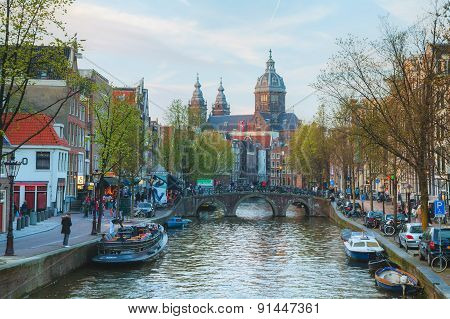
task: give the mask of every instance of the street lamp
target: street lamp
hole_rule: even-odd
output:
[[[99,181],[100,177],[100,173],[96,169],[95,172],[91,174],[93,175],[92,176],[94,184],[94,206],[93,215],[92,226],[91,235],[96,235],[97,233],[97,223],[96,219],[97,201],[97,185]]]
[[[8,225],[7,242],[5,256],[13,256],[14,254],[13,239],[14,241],[13,230],[13,204],[14,180],[18,173],[21,163],[20,161],[15,161],[15,156],[13,152],[11,157],[8,161],[4,162],[6,174],[9,180],[10,187],[9,212],[9,220]]]
[[[385,185],[383,185],[385,184],[381,185],[381,187],[380,187],[382,191],[382,202],[383,216],[385,213]]]
[[[409,183],[406,188],[407,190],[406,196],[408,208],[408,222],[411,222],[411,203],[410,198],[412,187]]]

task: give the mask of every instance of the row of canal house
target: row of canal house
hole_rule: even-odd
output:
[[[63,135],[63,124],[55,123],[48,115],[40,114],[31,116],[27,114],[17,114],[6,132],[4,153],[7,153],[27,140],[29,136],[36,135],[15,151],[15,159],[22,162],[14,184],[14,204],[19,208],[25,201],[30,211],[40,211],[49,209],[56,213],[63,213],[66,193],[69,152],[70,148],[68,142]],[[0,190],[0,232],[5,232],[7,228],[7,219],[9,191],[6,187]],[[4,170],[2,166],[1,176],[5,179]],[[8,184],[6,179],[4,184]]]
[[[108,92],[118,98],[126,95],[131,107],[138,107],[141,111],[144,130],[149,130],[150,124],[148,101],[148,92],[142,79],[136,87],[118,88],[112,87],[107,79],[94,69],[78,69],[78,59],[83,57],[72,48],[65,48],[63,53],[74,73],[88,79],[105,90],[92,92],[90,95],[72,94],[73,89],[67,81],[47,69],[37,69],[27,88],[23,103],[31,110],[36,111],[43,110],[42,115],[29,118],[25,115],[16,123],[15,130],[11,127],[6,133],[8,140],[12,146],[20,144],[28,137],[35,133],[57,113],[50,125],[15,152],[16,160],[23,161],[14,185],[14,203],[20,207],[26,200],[28,208],[35,211],[49,209],[57,213],[78,209],[85,195],[89,194],[93,180],[92,174],[99,166],[98,147],[94,142],[95,124],[94,105],[102,100],[103,91]],[[0,178],[0,233],[6,231],[8,204],[8,183],[3,174]],[[142,177],[147,175],[149,168],[143,167]],[[143,155],[144,160],[148,160],[148,154]]]

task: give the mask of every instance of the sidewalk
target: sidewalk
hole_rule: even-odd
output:
[[[62,248],[63,235],[61,233],[61,217],[57,216],[49,219],[34,226],[30,226],[19,231],[14,230],[14,244],[15,256],[9,257],[3,256],[6,246],[6,234],[0,234],[0,264],[13,260],[17,260],[51,252]],[[86,218],[82,213],[72,213],[72,222],[71,233],[69,239],[69,246],[91,241],[96,238],[100,238],[100,235],[91,235],[92,225],[92,214]],[[155,217],[151,218],[132,218],[124,220],[124,225],[129,225],[152,222],[156,222],[171,215],[171,208],[164,210],[159,210],[155,212]],[[110,216],[108,214],[102,218],[102,232],[109,232],[110,222]]]
[[[60,222],[61,217],[57,216],[56,217],[52,217],[42,222],[38,223],[35,225],[31,225],[22,229],[18,231],[14,229],[14,238],[16,239],[44,232],[49,231],[59,226],[60,226],[61,220]],[[7,239],[7,233],[1,233],[0,236],[0,242],[6,241]],[[15,221],[14,223],[14,227],[16,225]]]

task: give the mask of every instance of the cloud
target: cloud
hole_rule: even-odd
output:
[[[73,32],[77,32],[79,39],[86,39],[85,47],[86,51],[85,55],[96,63],[127,83],[132,83],[143,76],[150,91],[150,98],[159,105],[166,107],[174,98],[181,98],[186,102],[192,95],[195,73],[200,72],[204,95],[209,101],[209,107],[215,99],[219,77],[223,75],[227,97],[232,106],[232,114],[253,112],[253,91],[256,79],[263,71],[268,49],[273,47],[277,62],[284,59],[284,66],[280,71],[293,80],[287,83],[290,97],[306,95],[310,88],[304,89],[311,79],[305,76],[304,72],[298,71],[298,77],[289,76],[288,70],[297,70],[300,65],[304,63],[300,57],[304,48],[312,49],[324,47],[326,41],[318,40],[325,36],[317,31],[309,31],[299,40],[298,29],[286,27],[322,20],[333,12],[333,7],[313,6],[302,8],[301,12],[283,16],[275,14],[272,23],[268,23],[267,18],[241,19],[234,23],[216,25],[184,15],[180,17],[159,15],[155,11],[132,13],[109,6],[104,6],[86,2],[75,2],[68,13],[68,28]],[[162,116],[163,108],[155,107],[156,115]],[[80,60],[81,67],[92,67],[84,61]],[[185,1],[184,5],[190,5],[190,1]],[[288,59],[294,53],[295,59]]]
[[[408,23],[413,23],[418,19],[421,12],[424,12],[424,9],[430,2],[422,0],[375,0],[376,3],[390,14],[395,17],[400,19]]]
[[[329,5],[315,5],[315,6],[304,8],[301,12],[276,18],[277,19],[271,19],[271,28],[280,28],[291,27],[296,25],[320,21],[329,16],[335,11],[335,6]]]

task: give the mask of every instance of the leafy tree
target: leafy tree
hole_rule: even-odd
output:
[[[1,0],[0,5],[0,18],[1,22],[0,33],[0,136],[4,135],[18,113],[29,113],[28,118],[42,112],[50,113],[52,119],[46,125],[24,140],[22,144],[17,146],[13,151],[43,131],[57,115],[67,100],[81,92],[86,85],[73,70],[65,51],[70,47],[78,51],[79,45],[75,38],[69,38],[65,32],[65,26],[61,18],[67,12],[67,8],[72,4],[73,0]],[[51,79],[60,79],[65,80],[70,88],[65,96],[58,98],[46,105],[40,105],[38,109],[32,109],[25,101],[27,89],[39,75],[44,73]],[[3,155],[3,138],[0,137],[0,159]],[[62,37],[55,36],[61,32]]]
[[[105,183],[104,177],[107,173],[118,170],[120,165],[129,162],[136,157],[136,149],[131,148],[138,143],[138,131],[141,124],[140,111],[136,106],[112,97],[111,91],[107,89],[102,95],[99,102],[94,104],[95,130],[95,134],[94,141],[98,148],[99,160],[99,195],[100,199],[104,197]],[[103,211],[102,204],[100,208],[97,225],[97,232],[101,232],[101,219]]]
[[[320,185],[329,181],[329,169],[330,153],[328,145],[329,141],[325,127],[313,121],[312,123],[303,125],[298,128],[290,142],[289,164],[292,169],[303,175],[307,178],[309,183],[320,183]]]
[[[192,179],[207,178],[214,178],[219,176],[228,174],[230,172],[232,165],[232,160],[231,145],[229,141],[225,140],[221,133],[214,131],[204,131],[197,135],[196,135],[193,147],[194,153],[194,168],[191,177]]]

